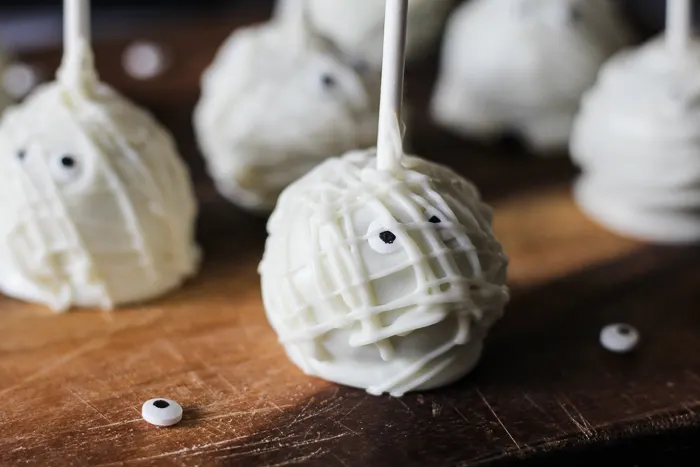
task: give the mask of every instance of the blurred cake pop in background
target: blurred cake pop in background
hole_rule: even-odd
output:
[[[312,21],[320,33],[334,42],[346,54],[354,60],[374,69],[381,69],[385,0],[305,0]],[[456,0],[409,0],[407,39],[407,60],[411,62],[425,57],[437,44],[443,30],[446,19]],[[277,13],[282,15],[295,0],[278,0]]]
[[[575,161],[584,171],[576,186],[576,198],[582,209],[604,225],[621,234],[660,243],[680,243],[700,241],[700,41],[691,35],[690,18],[690,2],[686,0],[669,0],[668,27],[664,36],[652,40],[638,48],[622,52],[609,61],[602,70],[596,86],[586,95],[572,135],[571,152]]]
[[[6,162],[0,178],[0,291],[14,297],[44,304],[59,312],[74,306],[110,308],[156,297],[175,288],[196,271],[200,253],[194,242],[195,200],[187,169],[179,158],[171,135],[148,114],[99,80],[95,72],[89,40],[89,3],[84,0],[65,0],[66,34],[64,58],[56,81],[40,86],[23,104],[7,109],[0,124],[0,151]]]
[[[437,123],[462,135],[489,140],[499,137],[505,133],[514,133],[520,136],[533,152],[543,155],[557,153],[566,148],[569,139],[572,121],[578,109],[581,96],[594,83],[599,68],[609,56],[631,41],[631,35],[610,0],[472,0],[459,7],[449,19],[443,48],[440,74],[431,106],[432,116]]]
[[[378,73],[355,69],[333,45],[318,34],[307,20],[302,0],[295,0],[288,13],[264,24],[236,30],[221,48],[213,63],[202,78],[202,94],[194,119],[199,144],[207,163],[208,170],[221,194],[236,204],[255,211],[268,212],[273,208],[280,193],[285,187],[327,158],[340,155],[349,150],[370,147],[376,143],[379,88]]]

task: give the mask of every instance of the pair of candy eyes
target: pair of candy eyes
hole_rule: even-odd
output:
[[[55,167],[61,171],[60,177],[64,179],[68,176],[71,176],[77,172],[78,166],[77,158],[70,154],[62,154],[56,158],[54,163],[52,164],[52,168]],[[20,161],[24,161],[27,156],[26,150],[21,150],[17,151],[17,156]]]
[[[374,235],[370,237],[369,242],[370,247],[375,251],[382,254],[388,254],[396,251],[398,245],[396,242],[397,238],[395,234],[389,230],[383,230],[375,236]],[[434,215],[427,220],[432,224],[439,224],[443,221],[438,216]]]

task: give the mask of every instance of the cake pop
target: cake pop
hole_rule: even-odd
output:
[[[196,270],[200,254],[193,237],[196,205],[187,169],[178,157],[173,139],[151,116],[98,80],[89,43],[89,2],[82,0],[65,0],[65,53],[55,81],[38,87],[21,105],[7,109],[0,123],[0,152],[6,161],[0,175],[0,290],[10,296],[44,304],[59,312],[74,306],[112,308],[119,305],[154,298],[178,286]]]
[[[682,243],[700,241],[700,40],[691,36],[690,5],[689,0],[670,0],[668,4],[667,26],[665,38],[655,38],[638,48],[622,52],[611,59],[601,71],[597,84],[585,96],[580,114],[575,123],[571,143],[572,158],[584,171],[575,188],[576,200],[581,208],[602,224],[623,235],[660,243]]]
[[[449,19],[443,48],[440,74],[431,105],[431,115],[438,124],[463,135],[488,140],[497,138],[505,133],[513,133],[521,137],[534,153],[542,155],[558,154],[568,143],[572,121],[578,109],[581,96],[594,82],[599,68],[609,56],[629,42],[631,36],[609,0],[473,0],[459,7]]]
[[[311,20],[321,33],[336,43],[345,53],[369,67],[375,69],[381,69],[384,13],[385,1],[379,0],[306,0]],[[406,53],[408,61],[412,62],[424,58],[437,43],[444,27],[445,21],[456,0],[409,0]],[[285,14],[289,5],[295,0],[278,0],[276,14]]]
[[[200,147],[206,159],[208,170],[221,194],[236,204],[251,210],[267,213],[272,210],[282,189],[328,157],[339,155],[351,149],[371,147],[376,140],[379,90],[379,74],[355,70],[332,45],[317,34],[308,23],[302,0],[296,0],[294,13],[261,25],[236,30],[223,46],[202,79],[202,97],[196,109],[194,121]]]
[[[398,397],[407,392],[435,388],[455,381],[470,371],[478,362],[487,330],[499,319],[508,300],[506,282],[507,260],[491,229],[492,214],[472,184],[444,166],[404,154],[397,116],[400,112],[403,68],[403,31],[405,27],[407,0],[388,0],[378,148],[354,151],[326,161],[284,190],[267,226],[269,235],[259,269],[266,314],[291,360],[307,374],[366,390],[373,395],[388,393]]]
[[[12,104],[13,100],[8,91],[7,87],[4,82],[5,80],[5,74],[7,70],[10,65],[10,61],[6,52],[0,47],[0,74],[3,78],[3,86],[0,86],[0,113],[6,108]]]

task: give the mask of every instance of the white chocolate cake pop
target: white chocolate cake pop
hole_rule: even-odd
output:
[[[0,113],[6,108],[14,102],[5,84],[5,75],[10,65],[10,61],[6,52],[0,47],[0,77],[2,77],[2,86],[0,86]]]
[[[178,286],[198,269],[199,251],[193,239],[196,206],[188,171],[179,158],[172,137],[152,117],[98,80],[92,64],[92,56],[87,39],[87,2],[66,0],[67,36],[66,51],[57,81],[41,86],[21,105],[7,110],[0,124],[0,152],[6,160],[0,175],[0,291],[14,297],[44,304],[59,312],[74,306],[110,308],[156,297]]]
[[[508,300],[506,283],[507,260],[491,229],[492,211],[481,200],[477,188],[448,168],[416,157],[404,156],[398,122],[403,68],[391,56],[403,58],[398,45],[400,15],[406,0],[388,0],[387,25],[379,144],[376,150],[353,151],[341,157],[328,160],[285,189],[268,223],[268,238],[260,270],[265,311],[292,361],[308,374],[366,390],[370,393],[400,396],[407,392],[434,388],[451,383],[468,373],[478,362],[488,329],[499,319]]]
[[[582,94],[594,83],[598,70],[607,58],[630,41],[630,36],[610,0],[472,0],[459,7],[449,20],[443,48],[441,70],[431,106],[432,117],[439,124],[463,135],[487,140],[509,133],[517,133],[536,154],[548,155],[566,148],[573,119],[578,109]]]
[[[371,147],[377,139],[379,74],[357,71],[330,44],[315,33],[306,20],[302,4],[298,3],[294,13],[265,24],[235,31],[220,50],[213,64],[203,75],[202,96],[195,112],[195,126],[200,147],[206,159],[208,170],[221,194],[233,202],[249,209],[264,212],[271,211],[281,191],[289,184],[329,157],[354,149]]]
[[[374,69],[380,69],[382,61],[382,49],[385,0],[306,0],[309,10],[310,17],[319,32],[334,42],[348,55]],[[406,53],[409,63],[425,57],[438,42],[444,27],[446,19],[456,0],[409,0]],[[278,0],[276,15],[285,14],[289,4],[295,0]]]
[[[609,61],[602,70],[597,84],[584,98],[581,112],[575,124],[571,142],[571,155],[584,172],[575,189],[576,199],[582,209],[604,225],[621,234],[660,243],[682,243],[700,241],[700,40],[689,37],[686,42],[674,46],[674,33],[668,30],[666,40],[657,38],[638,48],[622,52]]]

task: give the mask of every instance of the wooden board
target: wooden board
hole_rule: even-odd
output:
[[[166,42],[176,54],[175,68],[159,82],[134,83],[120,73],[118,59],[123,43],[100,45],[98,56],[106,79],[156,112],[174,131],[195,175],[201,207],[199,236],[207,256],[201,274],[177,293],[144,306],[111,313],[80,311],[59,315],[7,298],[0,298],[0,465],[232,465],[269,467],[287,465],[350,466],[418,466],[495,465],[507,461],[534,462],[549,458],[553,465],[578,465],[582,451],[606,456],[605,446],[624,446],[624,465],[649,465],[663,449],[686,446],[688,439],[697,439],[700,405],[700,324],[697,317],[700,295],[697,248],[659,248],[616,237],[585,218],[574,206],[568,187],[576,172],[565,159],[535,160],[510,144],[487,148],[458,140],[432,127],[425,119],[417,120],[414,147],[420,153],[453,166],[476,182],[496,209],[496,231],[511,258],[512,304],[490,338],[483,361],[472,375],[451,387],[403,398],[377,397],[304,376],[288,362],[264,316],[256,270],[265,237],[264,219],[253,217],[222,201],[206,177],[192,140],[189,117],[197,92],[197,77],[232,24],[206,22],[185,34],[169,28],[153,38]],[[622,321],[638,326],[644,338],[638,351],[629,355],[613,355],[600,348],[597,335],[603,325]],[[154,396],[177,399],[186,408],[183,422],[171,429],[158,429],[140,420],[140,404]],[[413,72],[408,81],[411,98],[419,110],[429,94],[433,68]],[[57,62],[56,52],[32,58],[48,68]],[[664,453],[666,466],[674,451]]]

